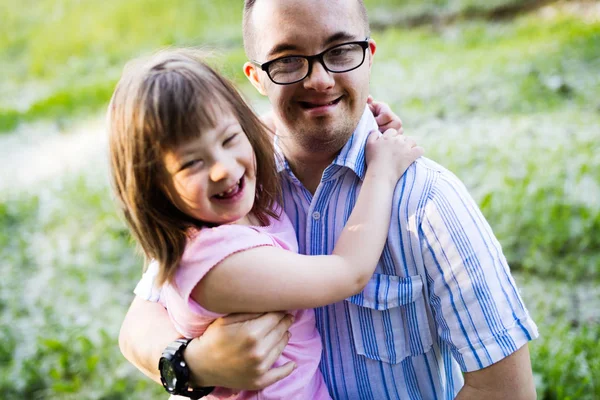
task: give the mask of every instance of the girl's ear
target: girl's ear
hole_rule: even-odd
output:
[[[265,89],[259,77],[259,72],[258,67],[254,64],[250,62],[246,62],[243,67],[243,71],[246,76],[259,93],[266,96],[267,94]]]

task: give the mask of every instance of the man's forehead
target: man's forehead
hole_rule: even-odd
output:
[[[299,44],[295,36],[291,36],[288,38],[284,37],[277,43],[275,43],[270,47],[266,49],[266,57],[269,58],[276,57],[279,53],[296,51],[300,54],[306,51],[303,45]],[[325,48],[331,45],[344,41],[350,41],[358,39],[356,36],[351,33],[342,31],[338,31],[328,36],[321,37],[319,41],[313,42],[321,48]]]
[[[304,0],[300,2],[288,0],[257,0],[252,13],[252,20],[254,36],[256,47],[262,57],[267,57],[283,51],[306,51],[306,46],[324,47],[337,41],[350,40],[362,40],[362,27],[356,2],[351,0]]]

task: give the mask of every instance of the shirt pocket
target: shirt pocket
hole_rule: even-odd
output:
[[[431,348],[432,340],[423,294],[423,283],[421,275],[402,277],[375,273],[363,291],[351,297],[346,299],[349,311],[355,348],[357,353],[372,359],[393,364],[399,363],[407,357],[425,353]]]

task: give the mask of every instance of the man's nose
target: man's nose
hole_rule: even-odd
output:
[[[303,81],[305,88],[309,89],[313,89],[319,91],[323,91],[331,88],[334,84],[334,79],[333,74],[326,70],[323,64],[318,60],[313,60],[312,69],[308,77]]]
[[[226,163],[222,162],[216,162],[211,168],[209,176],[210,178],[213,182],[218,182],[228,177],[230,174],[231,169]]]

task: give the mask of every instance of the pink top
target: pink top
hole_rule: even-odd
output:
[[[269,226],[263,227],[235,225],[223,225],[213,228],[203,228],[188,242],[175,278],[175,285],[165,285],[161,297],[176,328],[184,337],[191,338],[200,336],[215,319],[224,315],[212,312],[203,308],[190,297],[192,291],[205,274],[227,257],[232,254],[260,246],[273,246],[297,252],[297,243],[294,230],[287,216],[283,212],[280,220],[271,218]],[[315,325],[313,309],[292,311],[295,320],[289,330],[292,334],[288,344],[274,366],[280,366],[291,360],[298,366],[289,376],[261,391],[235,391],[223,388],[217,388],[205,399],[331,399],[319,369],[322,347],[321,340]]]

